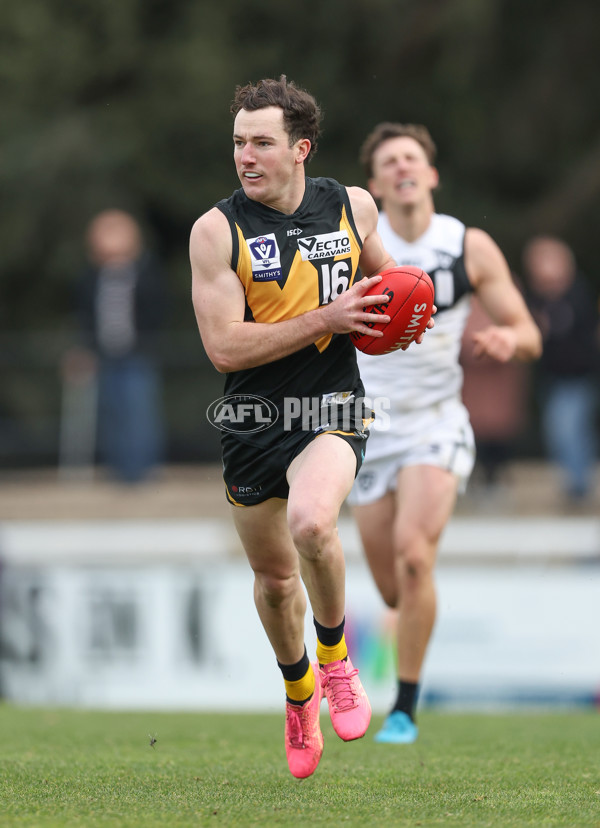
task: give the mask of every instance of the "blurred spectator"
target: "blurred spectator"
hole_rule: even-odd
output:
[[[129,214],[114,208],[97,214],[87,228],[86,241],[89,262],[78,284],[78,308],[81,320],[83,347],[71,350],[63,362],[65,384],[71,387],[86,382],[90,375],[96,377],[98,458],[123,482],[134,483],[145,479],[163,460],[163,424],[160,382],[156,351],[156,336],[164,321],[166,287],[163,272],[156,259],[145,247],[139,223]]]
[[[598,299],[584,275],[578,269],[573,251],[563,240],[549,236],[538,236],[529,240],[522,253],[523,269],[528,288],[529,306],[542,332],[544,348],[539,365],[540,412],[546,449],[549,457],[561,467],[563,475],[562,490],[571,501],[580,501],[590,493],[597,459],[597,391],[599,360],[598,338],[599,328]]]
[[[516,440],[524,430],[528,404],[527,379],[530,374],[530,366],[518,361],[500,362],[485,355],[475,357],[473,345],[473,334],[488,327],[492,322],[475,295],[471,302],[471,310],[463,336],[460,360],[463,368],[463,401],[468,411],[475,436],[477,464],[484,486],[494,488],[502,483],[502,473],[507,463],[512,459]]]

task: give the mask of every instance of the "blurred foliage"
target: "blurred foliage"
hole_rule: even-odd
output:
[[[87,220],[100,209],[111,205],[130,209],[139,216],[153,245],[165,261],[171,285],[171,330],[194,332],[187,247],[189,231],[196,217],[238,186],[232,162],[230,101],[236,84],[283,73],[313,93],[325,109],[324,132],[309,174],[334,176],[346,184],[365,184],[357,159],[359,145],[375,123],[384,119],[427,123],[438,145],[442,185],[436,206],[490,232],[502,246],[512,267],[518,270],[520,248],[529,233],[540,230],[561,234],[573,245],[583,268],[595,279],[595,231],[600,214],[600,6],[590,0],[484,0],[306,0],[302,3],[164,0],[21,0],[0,8],[0,86],[3,112],[0,121],[0,186],[3,210],[0,225],[0,325],[3,331],[61,331],[73,325],[72,286],[83,262],[82,237]]]

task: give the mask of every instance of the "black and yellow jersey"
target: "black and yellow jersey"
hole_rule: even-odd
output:
[[[215,206],[228,218],[233,240],[232,269],[236,272],[244,288],[246,305],[245,320],[260,323],[276,323],[328,304],[361,277],[358,265],[362,244],[354,221],[346,188],[331,178],[307,178],[304,196],[298,210],[288,215],[248,198],[241,188]],[[225,378],[225,395],[257,394],[268,399],[280,409],[285,397],[319,397],[324,394],[355,390],[360,384],[355,348],[346,334],[328,334],[315,343],[281,359],[253,368],[230,373]]]

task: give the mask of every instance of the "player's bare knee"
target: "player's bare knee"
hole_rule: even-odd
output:
[[[415,582],[423,580],[431,576],[433,568],[433,564],[429,557],[420,553],[409,553],[402,556],[400,563],[403,581],[411,581]]]
[[[302,512],[289,516],[289,528],[294,543],[302,557],[308,560],[316,559],[322,556],[330,543],[332,532],[336,530],[328,521],[321,519],[317,516]]]
[[[391,609],[397,609],[398,603],[398,591],[389,585],[379,585],[380,593],[383,600],[387,607]]]
[[[278,608],[292,597],[297,587],[297,580],[296,576],[285,577],[272,574],[264,573],[256,576],[256,589],[260,594],[263,600],[270,608]]]

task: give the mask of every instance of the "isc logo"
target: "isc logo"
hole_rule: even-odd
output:
[[[254,395],[229,395],[212,402],[208,408],[206,414],[208,421],[215,427],[222,431],[237,433],[250,433],[262,431],[273,425],[279,417],[279,412],[276,406],[265,398]]]

